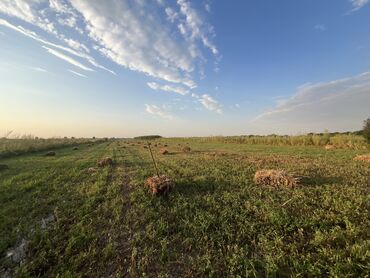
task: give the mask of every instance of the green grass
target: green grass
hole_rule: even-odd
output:
[[[370,164],[352,161],[355,155],[369,152],[365,150],[341,149],[326,151],[322,148],[235,144],[189,140],[192,151],[186,154],[181,151],[187,141],[160,139],[168,144],[170,155],[159,155],[159,148],[153,148],[161,171],[175,180],[176,188],[167,199],[152,197],[143,185],[146,178],[155,173],[148,151],[141,145],[130,146],[121,141],[98,144],[93,146],[81,145],[78,151],[72,151],[70,147],[58,149],[56,157],[43,157],[39,152],[0,160],[0,164],[7,164],[10,169],[0,171],[0,265],[13,271],[15,277],[106,277],[110,276],[155,277],[192,277],[196,276],[217,277],[231,276],[248,277],[334,276],[341,277],[366,277],[370,271]],[[274,189],[255,186],[252,179],[255,171],[262,168],[282,169],[303,177],[303,186],[292,189]],[[27,259],[19,266],[4,257],[8,249],[18,244],[24,238],[28,240]],[[115,161],[115,166],[99,170],[94,176],[87,173],[87,168],[95,166],[97,160],[110,155]],[[41,219],[53,213],[56,220],[46,229],[40,229]]]

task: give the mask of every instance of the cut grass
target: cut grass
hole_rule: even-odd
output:
[[[167,276],[183,277],[206,276],[216,277],[231,276],[339,276],[361,277],[370,271],[369,239],[370,227],[369,213],[370,209],[370,165],[352,160],[360,151],[336,149],[328,152],[321,147],[289,147],[192,142],[192,153],[176,152],[177,142],[166,139],[157,142],[167,142],[170,156],[155,155],[161,172],[176,181],[176,189],[166,198],[152,198],[144,184],[146,179],[156,173],[148,151],[139,145],[124,144],[120,142],[105,143],[92,146],[80,145],[77,152],[68,147],[59,150],[56,157],[45,158],[35,153],[0,160],[0,164],[9,165],[9,169],[0,173],[0,264],[12,270],[15,277],[41,276],[50,277],[68,277],[140,276],[148,277]],[[283,169],[304,177],[301,187],[273,189],[256,186],[253,181],[255,170],[264,169]],[[4,258],[6,251],[23,240],[28,239],[27,261],[20,267]],[[88,174],[87,169],[94,166],[101,157],[111,157],[115,162],[113,166],[98,169],[94,175]],[[51,214],[56,217],[47,229],[41,229],[41,220]]]

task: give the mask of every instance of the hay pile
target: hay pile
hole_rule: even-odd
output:
[[[167,149],[161,149],[160,152],[162,155],[166,155],[170,153],[169,152]]]
[[[336,148],[332,145],[328,144],[327,145],[326,144],[324,148],[326,149],[324,150],[327,150],[335,149]]]
[[[100,167],[112,166],[113,164],[113,160],[109,157],[105,157],[107,158],[102,159],[97,162],[97,166]]]
[[[9,169],[9,166],[5,164],[0,164],[0,171],[3,170]]]
[[[354,158],[355,161],[359,161],[366,162],[370,163],[370,154],[367,154],[363,155],[359,155]]]
[[[148,187],[152,195],[159,196],[165,196],[174,188],[174,184],[172,180],[168,177],[164,175],[156,176],[158,175],[151,177],[147,179],[145,183]]]
[[[191,152],[191,148],[189,146],[186,146],[182,149],[184,153],[185,151],[186,153]]]
[[[53,151],[50,151],[48,152],[43,156],[54,156],[57,154]]]
[[[261,170],[256,172],[254,177],[254,181],[257,185],[272,186],[277,187],[284,186],[289,187],[293,187],[297,185],[299,181],[299,179],[292,176],[288,173],[286,171],[280,170]]]

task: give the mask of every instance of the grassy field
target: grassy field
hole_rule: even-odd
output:
[[[369,152],[369,150],[337,149],[326,151],[322,147],[306,146],[279,146],[190,141],[191,153],[185,153],[181,150],[189,142],[182,140],[160,139],[168,145],[169,155],[159,155],[159,147],[152,147],[161,172],[171,177],[176,182],[176,189],[166,198],[151,197],[144,185],[145,178],[155,174],[148,150],[136,141],[109,141],[90,146],[83,144],[74,152],[71,147],[56,149],[56,157],[44,157],[41,152],[0,159],[0,164],[7,164],[9,169],[0,171],[0,275],[13,275],[17,277],[206,277],[303,277],[311,276],[368,277],[370,270],[370,164],[352,160],[355,155]],[[304,178],[300,187],[275,189],[253,185],[253,175],[257,169],[285,169]],[[94,174],[88,174],[87,169],[96,165],[96,161],[108,155],[114,159],[114,166],[100,169]],[[8,252],[22,249],[21,263],[14,262]]]

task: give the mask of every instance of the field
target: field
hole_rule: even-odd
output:
[[[338,149],[326,150],[321,146],[285,146],[246,144],[213,140],[158,139],[152,142],[153,152],[161,172],[172,178],[177,186],[168,197],[152,197],[144,185],[145,179],[156,174],[148,151],[141,140],[118,140],[79,145],[78,151],[69,146],[55,149],[56,157],[45,157],[41,151],[0,159],[0,164],[7,164],[10,169],[0,170],[0,276],[32,277],[289,277],[325,276],[340,277],[368,277],[370,270],[370,164],[352,160],[355,155],[369,153],[368,149]],[[283,169],[302,178],[300,186],[293,188],[273,188],[254,185],[253,174],[260,169]],[[114,165],[98,169],[96,173],[88,174],[87,169],[95,166],[98,160],[109,155],[114,161]],[[158,143],[168,144],[169,155],[160,155]],[[190,146],[191,152],[182,152],[184,146]],[[17,263],[13,254],[20,255]]]

